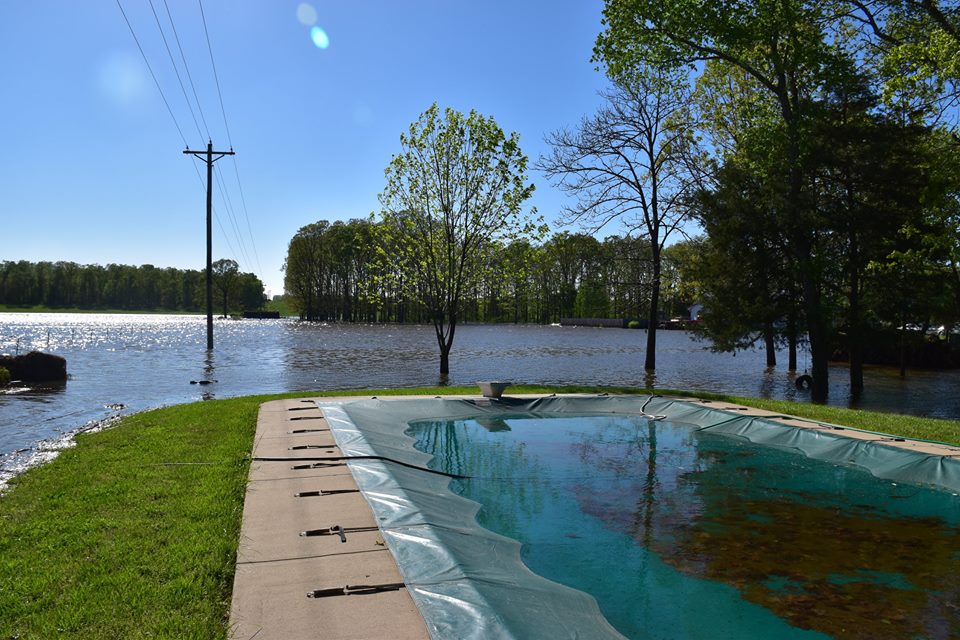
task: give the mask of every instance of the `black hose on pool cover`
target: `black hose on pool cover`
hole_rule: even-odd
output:
[[[291,458],[289,457],[254,457],[252,461],[275,462],[325,462],[359,460],[376,460],[392,463],[413,469],[456,479],[470,479],[470,476],[449,473],[407,463],[383,456],[369,455],[353,456],[302,457]]]
[[[254,457],[252,461],[273,462],[328,462],[358,460],[377,460],[391,463],[417,470],[456,479],[471,479],[471,476],[450,473],[411,464],[387,457],[374,455],[349,456],[305,457],[290,458],[286,457]],[[666,415],[650,415],[645,413],[646,406],[657,396],[655,394],[650,396],[641,408],[641,415],[655,421],[665,419]]]

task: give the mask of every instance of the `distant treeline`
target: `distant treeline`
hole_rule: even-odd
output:
[[[487,260],[496,267],[482,284],[464,294],[468,301],[462,321],[554,324],[565,317],[616,318],[645,318],[653,275],[649,243],[646,239],[614,236],[601,240],[586,234],[559,233],[539,245],[524,241],[488,246]],[[320,221],[302,227],[290,242],[285,266],[285,290],[288,301],[303,319],[355,322],[430,322],[422,305],[402,298],[398,284],[405,274],[384,272],[375,258],[378,251],[390,251],[382,246],[377,222],[362,219],[345,222]],[[669,249],[664,260],[662,312],[665,317],[686,316],[691,303],[674,284],[678,277]]]
[[[116,264],[100,265],[82,265],[72,262],[53,262],[3,261],[0,265],[0,304],[16,306],[40,306],[59,308],[177,311],[197,312],[205,309],[205,271],[170,268],[158,268],[152,265],[133,266]],[[231,309],[256,309],[262,306],[263,284],[255,274],[239,273],[229,283]],[[215,290],[223,277],[215,271]],[[216,309],[220,310],[221,296],[217,296]]]

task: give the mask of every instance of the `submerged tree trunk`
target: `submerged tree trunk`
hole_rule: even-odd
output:
[[[792,311],[788,314],[787,325],[788,355],[788,370],[794,373],[797,369],[797,331],[796,312]]]
[[[850,242],[850,280],[848,328],[849,374],[851,392],[854,397],[860,396],[864,388],[863,375],[863,361],[864,361],[859,289],[860,285],[859,270],[859,249],[855,235],[851,233]]]
[[[449,349],[445,349],[441,348],[440,355],[440,375],[449,375]]]
[[[820,294],[812,280],[808,277],[804,288],[811,290],[804,295],[809,297],[807,304],[808,330],[811,359],[811,374],[813,381],[811,387],[811,401],[823,403],[828,399],[829,349],[828,332],[826,318],[821,306]]]
[[[828,397],[829,355],[829,324],[826,312],[822,304],[822,295],[820,289],[820,281],[814,265],[812,239],[807,236],[808,230],[801,228],[795,228],[793,243],[804,300],[810,349],[811,367],[810,374],[812,378],[811,389],[811,401],[818,403],[825,403]],[[791,177],[791,181],[800,181],[799,168],[790,172],[798,175]],[[798,184],[791,188],[799,200],[800,189]]]
[[[900,363],[899,374],[902,379],[906,376],[906,314],[905,309],[901,309],[899,345],[899,365]]]
[[[811,357],[811,401],[825,403],[828,395],[829,330],[825,311],[822,307],[819,275],[813,259],[814,251],[814,240],[811,235],[813,220],[809,217],[813,209],[804,205],[803,196],[804,177],[800,156],[800,129],[801,121],[799,91],[796,78],[783,76],[777,92],[782,114],[787,130],[787,158],[789,174],[789,205],[786,222],[790,227],[789,235],[793,254],[796,259],[805,306]]]
[[[768,321],[765,324],[763,333],[766,355],[766,367],[775,367],[777,364],[774,335],[774,328],[772,322]]]
[[[651,297],[648,315],[648,322],[645,361],[644,369],[648,371],[653,371],[656,367],[656,336],[658,321],[658,312],[660,285],[660,258],[658,249],[654,247],[653,254],[653,278],[651,290]]]
[[[443,317],[439,321],[435,321],[434,325],[440,352],[440,373],[443,377],[449,374],[449,354],[451,350],[454,338],[457,321],[457,317],[451,317],[447,326],[446,332],[444,329],[445,325]]]

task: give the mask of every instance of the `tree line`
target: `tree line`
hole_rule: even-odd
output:
[[[111,264],[105,265],[82,265],[72,262],[53,262],[3,261],[0,265],[0,304],[15,306],[40,306],[54,308],[111,309],[137,311],[173,311],[196,312],[205,310],[205,270],[159,268],[149,264],[138,266]],[[222,292],[227,291],[225,306],[231,310],[259,309],[263,304],[263,283],[253,273],[240,273],[235,260],[221,260],[213,265],[215,301],[218,308],[224,308]]]
[[[465,292],[462,321],[554,324],[565,318],[589,318],[646,319],[646,306],[653,280],[649,243],[638,237],[614,236],[601,240],[589,234],[561,232],[540,243],[522,240],[496,244],[485,249],[484,260],[491,267],[485,276]],[[345,221],[320,221],[302,227],[290,242],[284,269],[286,298],[302,319],[353,322],[430,322],[429,310],[417,297],[403,295],[399,282],[405,277],[397,262],[388,271],[376,257],[381,250],[382,223],[366,219]],[[677,250],[671,247],[666,260],[662,317],[687,317],[691,290],[680,283],[679,263],[671,258]]]

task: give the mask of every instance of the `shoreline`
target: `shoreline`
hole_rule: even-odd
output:
[[[527,385],[511,385],[515,388],[533,389],[532,393],[582,393],[649,394],[694,398],[708,401],[739,403],[752,408],[787,414],[803,419],[884,436],[901,436],[928,443],[960,447],[960,420],[956,420],[852,409],[781,400],[769,400],[703,392],[676,390],[653,390],[622,387]],[[7,490],[11,481],[31,469],[50,463],[64,450],[76,446],[76,437],[113,428],[129,417],[174,406],[186,406],[209,401],[197,400],[192,402],[147,407],[123,414],[124,408],[116,409],[116,414],[88,421],[74,428],[62,431],[59,436],[36,440],[30,446],[0,454],[0,500]],[[422,394],[443,395],[469,395],[475,393],[475,387],[454,386],[431,388],[419,387],[384,389],[355,389],[309,392],[292,392],[262,395],[265,401],[316,396],[321,397],[360,397],[373,394],[388,395],[413,395]],[[900,418],[924,424],[930,422],[941,425],[946,431],[938,431],[928,438],[928,428],[903,429],[903,425],[895,424]],[[858,426],[849,423],[852,415],[885,423],[885,429],[867,428],[862,424]],[[261,394],[217,399],[225,401],[261,396]]]
[[[19,476],[34,468],[53,462],[62,451],[76,446],[76,438],[81,435],[96,433],[113,427],[120,423],[123,419],[136,413],[123,414],[118,412],[114,415],[90,421],[74,429],[64,431],[56,437],[42,439],[35,442],[30,446],[19,449],[0,455],[0,500],[8,488],[10,482]],[[149,411],[154,409],[144,409]]]

